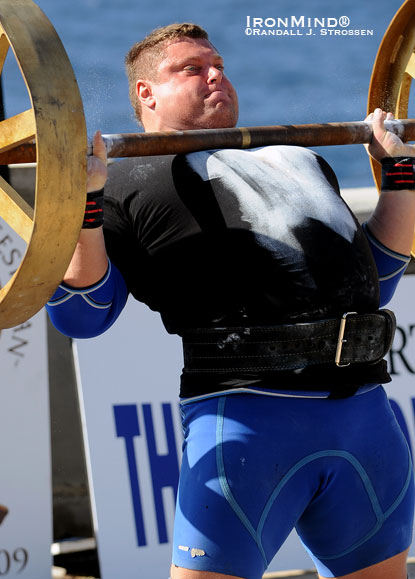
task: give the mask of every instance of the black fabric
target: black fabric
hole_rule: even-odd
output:
[[[92,229],[97,228],[103,225],[104,217],[103,213],[104,197],[104,190],[103,188],[100,190],[87,193],[86,201],[86,205],[83,224],[82,227],[84,229]]]
[[[123,160],[112,165],[105,191],[105,217],[104,230],[109,257],[121,271],[133,296],[160,313],[167,331],[181,335],[188,329],[201,327],[264,326],[340,317],[345,311],[374,312],[379,306],[379,291],[376,267],[364,234],[347,207],[339,198],[339,190],[334,173],[323,159],[311,152],[293,147],[272,147],[259,151],[259,158],[247,152],[207,152],[182,155]],[[304,388],[329,385],[333,383],[358,384],[390,381],[384,362],[356,368],[324,368],[322,373],[309,368],[299,375],[290,371],[261,376],[261,384],[274,388],[280,385]],[[204,376],[182,376],[181,392],[184,396],[224,388],[222,376],[210,381]],[[246,378],[245,374],[235,373],[235,383]],[[303,179],[303,168],[306,175],[312,174],[309,191],[308,181]]]

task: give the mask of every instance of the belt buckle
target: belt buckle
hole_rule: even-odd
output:
[[[357,312],[347,312],[343,314],[343,315],[340,321],[339,333],[338,334],[336,351],[335,356],[335,362],[336,366],[341,367],[346,367],[350,365],[350,362],[346,364],[340,364],[343,345],[347,341],[344,337],[345,330],[347,318],[350,314],[351,315],[357,314]]]

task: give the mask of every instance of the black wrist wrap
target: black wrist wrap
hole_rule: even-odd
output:
[[[381,191],[400,190],[408,189],[413,191],[415,188],[415,157],[386,157],[381,160],[382,172]]]
[[[99,227],[103,224],[103,209],[104,193],[104,189],[87,193],[86,207],[85,212],[84,219],[82,227],[84,229],[91,229]]]

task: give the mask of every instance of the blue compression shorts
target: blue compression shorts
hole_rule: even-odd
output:
[[[291,531],[295,527],[318,571],[324,577],[341,576],[377,563],[404,551],[410,545],[413,525],[414,489],[410,452],[382,387],[377,387],[367,393],[344,399],[290,398],[243,394],[234,394],[185,403],[181,406],[185,438],[173,542],[173,564],[186,568],[234,575],[249,579],[259,579]]]

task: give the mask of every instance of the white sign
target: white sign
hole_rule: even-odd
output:
[[[75,341],[82,383],[81,394],[88,449],[89,474],[94,500],[94,514],[102,579],[111,579],[117,575],[127,579],[159,579],[168,576],[171,557],[171,546],[174,510],[174,497],[177,487],[182,439],[177,400],[179,375],[182,368],[181,340],[177,337],[168,335],[162,326],[159,316],[145,306],[130,299],[123,314],[111,329],[96,339]],[[402,283],[393,305],[399,316],[399,328],[391,360],[394,373],[394,384],[388,388],[396,409],[404,418],[403,426],[410,433],[411,443],[414,449],[414,418],[413,401],[415,397],[414,379],[415,367],[415,318],[412,314],[412,297],[415,293],[415,276],[407,276]],[[293,532],[269,567],[268,571],[311,568],[313,564]]]
[[[182,436],[178,404],[178,379],[182,365],[181,343],[179,337],[168,335],[162,326],[159,316],[142,304],[130,299],[122,315],[111,329],[98,338],[76,341],[82,387],[81,395],[87,437],[89,473],[95,506],[95,520],[101,575],[103,579],[111,579],[115,577],[157,579],[168,576],[171,557],[171,546],[175,499],[181,455]]]
[[[402,279],[392,300],[386,307],[394,311],[397,318],[397,329],[393,346],[387,357],[389,370],[392,377],[392,382],[384,386],[398,421],[407,439],[414,460],[415,457],[415,312],[413,300],[415,293],[415,275],[407,275]],[[415,547],[413,542],[410,551],[410,556],[415,556]]]
[[[49,404],[47,358],[46,313],[42,311],[27,322],[14,328],[0,331],[0,357],[1,377],[0,400],[1,417],[0,422],[0,576],[8,578],[17,577],[32,579],[46,579],[51,577],[52,505]],[[0,220],[0,285],[4,285],[21,259],[23,242]]]

